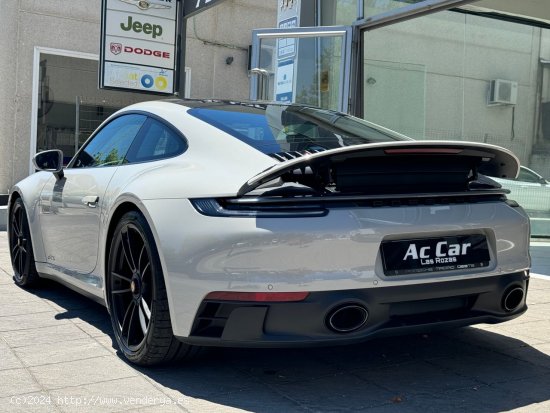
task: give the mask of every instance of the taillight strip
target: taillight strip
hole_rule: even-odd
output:
[[[208,294],[205,298],[205,300],[225,301],[236,301],[259,302],[297,302],[305,300],[309,294],[309,292],[243,292],[221,291],[216,291]]]
[[[388,155],[409,154],[458,154],[464,151],[462,149],[442,148],[411,148],[407,149],[387,149],[383,151]]]

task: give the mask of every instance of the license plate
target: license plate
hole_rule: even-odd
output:
[[[393,241],[386,241],[382,243],[381,250],[385,275],[390,276],[433,272],[466,270],[487,267],[491,261],[487,241],[484,235],[476,234],[474,235],[465,235]]]

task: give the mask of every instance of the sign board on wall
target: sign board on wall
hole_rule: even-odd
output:
[[[288,61],[278,62],[278,65],[276,75],[276,96],[275,100],[279,102],[288,103],[293,103],[294,77],[294,71],[295,69],[294,60],[286,60]]]
[[[100,88],[110,88],[166,94],[175,94],[177,74],[177,58],[178,4],[178,0],[103,0],[100,70]]]
[[[283,38],[278,40],[278,49],[277,56],[279,60],[288,58],[296,56],[296,38]],[[296,16],[289,19],[283,21],[278,24],[279,29],[292,29],[298,27],[298,17]]]
[[[277,39],[277,64],[275,76],[275,100],[279,102],[290,103],[294,102],[294,91],[296,87],[295,76],[296,66],[295,62],[297,53],[298,39],[286,37]],[[293,29],[299,27],[299,23],[301,4],[301,0],[278,0],[279,4],[277,20],[279,29]]]

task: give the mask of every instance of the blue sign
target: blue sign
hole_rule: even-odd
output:
[[[290,57],[294,57],[296,54],[296,47],[297,39],[293,38],[279,38],[278,41],[278,51],[277,55],[278,59],[286,59]],[[295,17],[279,22],[279,29],[290,29],[298,27],[298,20],[297,17]]]
[[[276,82],[275,89],[276,93],[275,100],[279,102],[290,103],[293,101],[294,72],[294,60],[288,60],[279,62],[276,75]]]

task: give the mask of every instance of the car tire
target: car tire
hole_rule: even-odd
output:
[[[22,199],[18,197],[10,209],[8,236],[9,242],[10,256],[14,273],[13,277],[15,284],[24,288],[28,288],[37,286],[39,280],[39,276],[36,269],[32,244],[30,228],[24,204]]]
[[[163,364],[193,357],[197,353],[199,348],[178,341],[173,335],[166,289],[158,252],[151,229],[142,214],[132,211],[122,216],[114,231],[108,257],[107,294],[108,305],[113,328],[118,345],[125,357],[134,364],[145,366]]]

